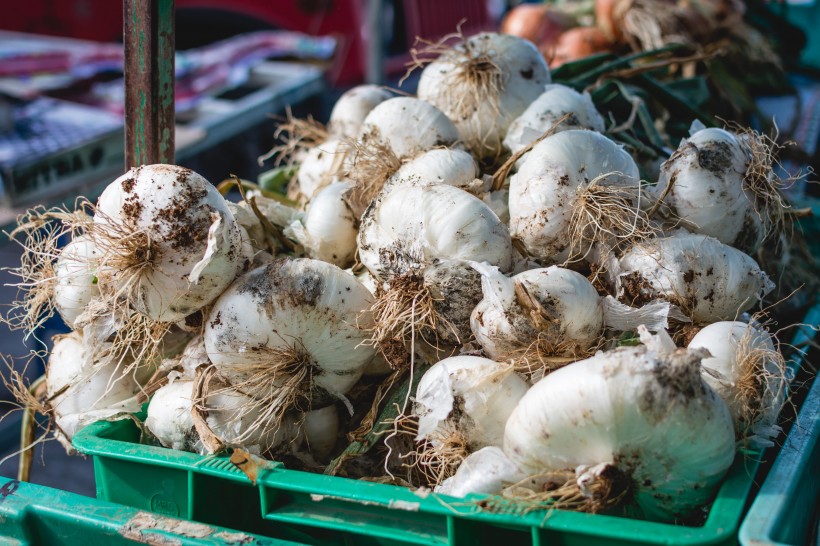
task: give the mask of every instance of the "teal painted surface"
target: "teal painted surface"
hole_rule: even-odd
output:
[[[6,478],[0,478],[0,543],[21,546],[73,546],[80,544],[99,546],[122,546],[138,543],[174,546],[214,546],[230,544],[253,546],[299,546],[299,543],[281,541],[211,525],[202,524],[150,513],[133,508]]]

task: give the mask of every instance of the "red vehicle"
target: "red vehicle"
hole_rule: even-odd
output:
[[[332,84],[351,84],[360,82],[364,76],[369,39],[365,21],[367,0],[176,0],[177,36],[177,49],[196,47],[244,32],[275,28],[301,31],[311,35],[334,35],[340,40],[337,52],[337,61],[327,76]],[[28,0],[3,14],[0,29],[64,36],[99,41],[120,41],[122,37],[122,3],[110,0]],[[454,30],[459,21],[466,19],[464,30],[468,33],[491,26],[485,0],[466,0],[447,2],[436,0],[387,0],[383,2],[386,17],[383,32],[390,43],[387,67],[401,68],[405,51],[413,45],[414,37],[437,38]]]

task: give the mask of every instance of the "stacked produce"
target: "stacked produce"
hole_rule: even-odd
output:
[[[508,36],[482,34],[433,51],[442,55],[424,67],[418,97],[396,97],[366,85],[342,96],[327,128],[290,119],[284,150],[291,154],[290,201],[240,183],[243,201],[229,204],[215,188],[191,170],[168,165],[139,166],[113,182],[97,202],[73,211],[31,211],[15,233],[36,257],[20,269],[25,296],[9,320],[29,331],[56,310],[75,331],[55,341],[48,367],[48,393],[35,401],[64,440],[92,420],[124,418],[149,399],[145,428],[160,445],[210,454],[239,446],[303,468],[436,489],[441,495],[495,494],[488,508],[615,510],[662,521],[686,517],[710,500],[736,455],[736,444],[771,442],[787,389],[784,361],[761,319],[749,317],[774,285],[750,254],[780,232],[784,213],[767,141],[752,133],[695,126],[663,166],[658,180],[642,180],[630,151],[606,136],[604,116],[581,94],[550,82],[550,71],[532,43]],[[346,437],[358,438],[379,434],[378,446],[366,453],[343,452]],[[72,240],[58,251],[60,235]]]

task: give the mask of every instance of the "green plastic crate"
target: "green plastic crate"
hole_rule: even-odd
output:
[[[777,459],[754,501],[740,529],[740,541],[743,546],[761,546],[817,544],[820,519],[820,443],[820,380],[815,379],[812,387],[803,404],[797,419]]]
[[[0,544],[20,546],[73,546],[80,544],[99,546],[117,546],[138,543],[172,546],[206,546],[229,545],[264,546],[300,546],[292,542],[280,541],[243,532],[168,517],[75,494],[0,477]]]
[[[82,453],[93,455],[98,498],[171,516],[248,531],[256,534],[321,546],[354,545],[370,546],[431,545],[451,546],[476,545],[590,546],[595,545],[737,545],[738,531],[762,459],[773,456],[772,450],[738,455],[701,526],[672,525],[613,516],[587,514],[556,510],[548,513],[498,514],[482,511],[476,501],[481,497],[457,499],[432,495],[423,497],[405,488],[285,469],[281,464],[271,463],[261,471],[255,485],[225,457],[207,456],[138,444],[139,430],[131,420],[96,423],[84,429],[74,436],[74,446]],[[813,328],[802,328],[793,344],[802,347],[814,334]],[[805,324],[820,324],[820,305],[814,305],[805,320]],[[795,369],[800,366],[802,354],[789,364]]]

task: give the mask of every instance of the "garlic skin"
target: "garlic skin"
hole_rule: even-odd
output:
[[[483,157],[497,156],[502,153],[502,141],[510,125],[543,91],[546,84],[550,83],[550,72],[544,59],[532,43],[514,36],[494,33],[478,33],[444,53],[425,67],[419,79],[418,96],[439,108],[456,124],[461,139],[475,155]],[[484,88],[475,82],[491,80],[492,84]]]
[[[528,390],[528,384],[516,374],[511,367],[485,358],[469,356],[456,356],[443,359],[431,367],[420,380],[416,392],[414,414],[419,417],[417,440],[426,439],[435,444],[445,438],[453,430],[467,438],[467,447],[472,451],[491,445],[500,445],[503,438],[506,421],[518,402]]]
[[[684,220],[689,231],[708,235],[751,255],[759,249],[764,237],[764,225],[759,214],[755,209],[755,194],[745,187],[746,171],[749,165],[751,151],[735,134],[719,128],[705,128],[693,133],[689,138],[682,141],[678,148],[662,166],[659,181],[652,191],[659,197],[671,183],[672,187],[663,200],[674,210],[676,216]]]
[[[459,137],[457,129],[444,113],[430,103],[412,97],[395,97],[380,103],[367,116],[362,124],[359,140],[372,139],[391,150],[397,159],[413,158],[420,153],[438,146],[449,146],[456,142]]]
[[[750,309],[774,288],[774,284],[750,256],[711,237],[679,231],[671,236],[651,240],[631,246],[619,260],[616,284],[621,301],[638,302],[661,298],[675,304],[696,323],[707,323],[731,319]]]
[[[443,148],[435,148],[424,152],[413,159],[403,164],[388,180],[385,185],[386,191],[405,184],[417,184],[421,185],[436,184],[446,184],[468,191],[473,185],[475,180],[479,174],[477,165],[471,155],[462,150]]]
[[[356,227],[358,222],[343,198],[351,186],[349,182],[335,182],[321,189],[309,203],[306,216],[303,221],[296,220],[289,227],[294,237],[305,249],[308,257],[324,261],[343,268],[353,265],[357,245],[356,240],[358,231]]]
[[[629,482],[632,506],[650,520],[668,521],[686,516],[709,501],[735,458],[734,430],[728,407],[700,378],[700,360],[709,355],[704,351],[673,350],[669,352],[657,352],[644,347],[629,347],[598,354],[591,358],[571,364],[551,373],[535,384],[521,400],[507,422],[503,449],[513,463],[529,475],[576,468],[581,465],[593,466],[605,463],[615,466]]]
[[[356,86],[343,93],[334,106],[331,112],[328,124],[328,130],[331,136],[341,139],[353,138],[357,136],[366,117],[377,105],[393,97],[391,92],[378,85],[366,84]]]
[[[580,93],[569,87],[559,84],[551,84],[545,86],[544,92],[528,106],[521,115],[512,122],[504,139],[504,146],[514,154],[534,141],[553,126],[558,120],[566,114],[570,114],[570,118],[556,128],[556,132],[571,129],[585,129],[601,133],[605,130],[604,119],[596,109],[588,92]]]
[[[519,356],[541,338],[544,343],[554,346],[551,356],[567,356],[580,353],[595,345],[603,333],[603,308],[601,300],[592,284],[582,274],[555,266],[525,271],[509,278],[500,273],[497,269],[473,264],[481,272],[484,298],[474,309],[471,316],[471,327],[477,341],[489,357],[501,361]],[[540,319],[534,320],[533,311]]]
[[[358,238],[359,258],[375,278],[383,280],[407,272],[410,268],[429,265],[443,259],[485,261],[506,271],[512,266],[512,246],[508,229],[485,203],[467,192],[448,185],[425,186],[403,186],[379,195],[363,216]]]
[[[75,433],[93,422],[111,418],[119,414],[139,412],[140,405],[134,397],[141,389],[132,374],[123,374],[121,367],[114,362],[103,360],[95,362],[93,356],[87,351],[81,333],[75,332],[66,335],[55,336],[53,348],[49,357],[46,374],[46,389],[57,427],[55,436],[69,453],[74,452],[70,442]]]
[[[546,264],[562,262],[570,243],[569,230],[573,204],[579,192],[586,188],[592,180],[598,179],[598,184],[636,187],[641,183],[637,166],[631,156],[619,146],[604,136],[591,131],[579,130],[566,130],[545,138],[526,155],[520,169],[510,179],[509,199],[510,229],[512,237],[519,239],[530,255]]]
[[[747,323],[736,321],[722,321],[705,326],[689,342],[688,349],[707,349],[712,356],[702,359],[703,379],[728,405],[736,426],[736,431],[741,440],[748,438],[754,445],[764,447],[773,445],[771,439],[779,433],[780,429],[777,425],[777,418],[785,402],[788,385],[785,363],[775,347],[772,337],[766,330]]]
[[[220,297],[211,308],[203,334],[208,356],[218,370],[218,374],[230,384],[237,386],[247,381],[251,375],[262,373],[251,368],[269,364],[276,352],[291,352],[296,360],[286,364],[292,373],[310,373],[312,391],[308,394],[317,404],[323,400],[332,401],[349,390],[360,378],[364,367],[374,355],[374,349],[363,344],[369,335],[364,331],[372,320],[368,311],[372,303],[372,295],[355,278],[337,267],[321,261],[308,259],[278,260],[239,277]],[[287,380],[288,374],[271,366],[270,382],[260,381],[242,391],[257,397],[269,392],[272,384]]]
[[[460,465],[455,475],[445,480],[435,489],[436,493],[462,498],[470,494],[482,494],[493,495],[500,494],[505,487],[525,479],[525,477],[510,460],[500,447],[488,446],[470,454]]]
[[[297,427],[289,415],[275,426],[259,427],[251,425],[259,418],[259,412],[254,410],[251,398],[236,391],[228,392],[222,387],[215,392],[209,394],[205,405],[207,410],[206,422],[214,434],[227,446],[239,446],[255,454],[261,454],[296,437]],[[190,380],[176,380],[162,387],[154,394],[148,407],[145,425],[164,447],[207,455],[208,451],[200,439],[193,424],[192,415],[193,397],[195,382]]]
[[[72,329],[77,329],[76,321],[93,298],[97,297],[100,293],[96,275],[100,254],[91,238],[86,235],[79,235],[63,248],[54,266],[54,274],[56,281],[53,294],[55,307],[67,326]]]
[[[124,292],[138,311],[157,321],[175,322],[211,303],[241,271],[244,259],[240,226],[236,223],[224,199],[210,183],[192,170],[173,165],[147,165],[132,169],[109,185],[100,196],[95,212],[91,234],[100,252],[100,290]],[[126,263],[121,263],[123,254],[128,255]],[[142,256],[150,248],[149,256]],[[145,259],[151,260],[146,268]],[[139,240],[142,233],[145,241]]]

